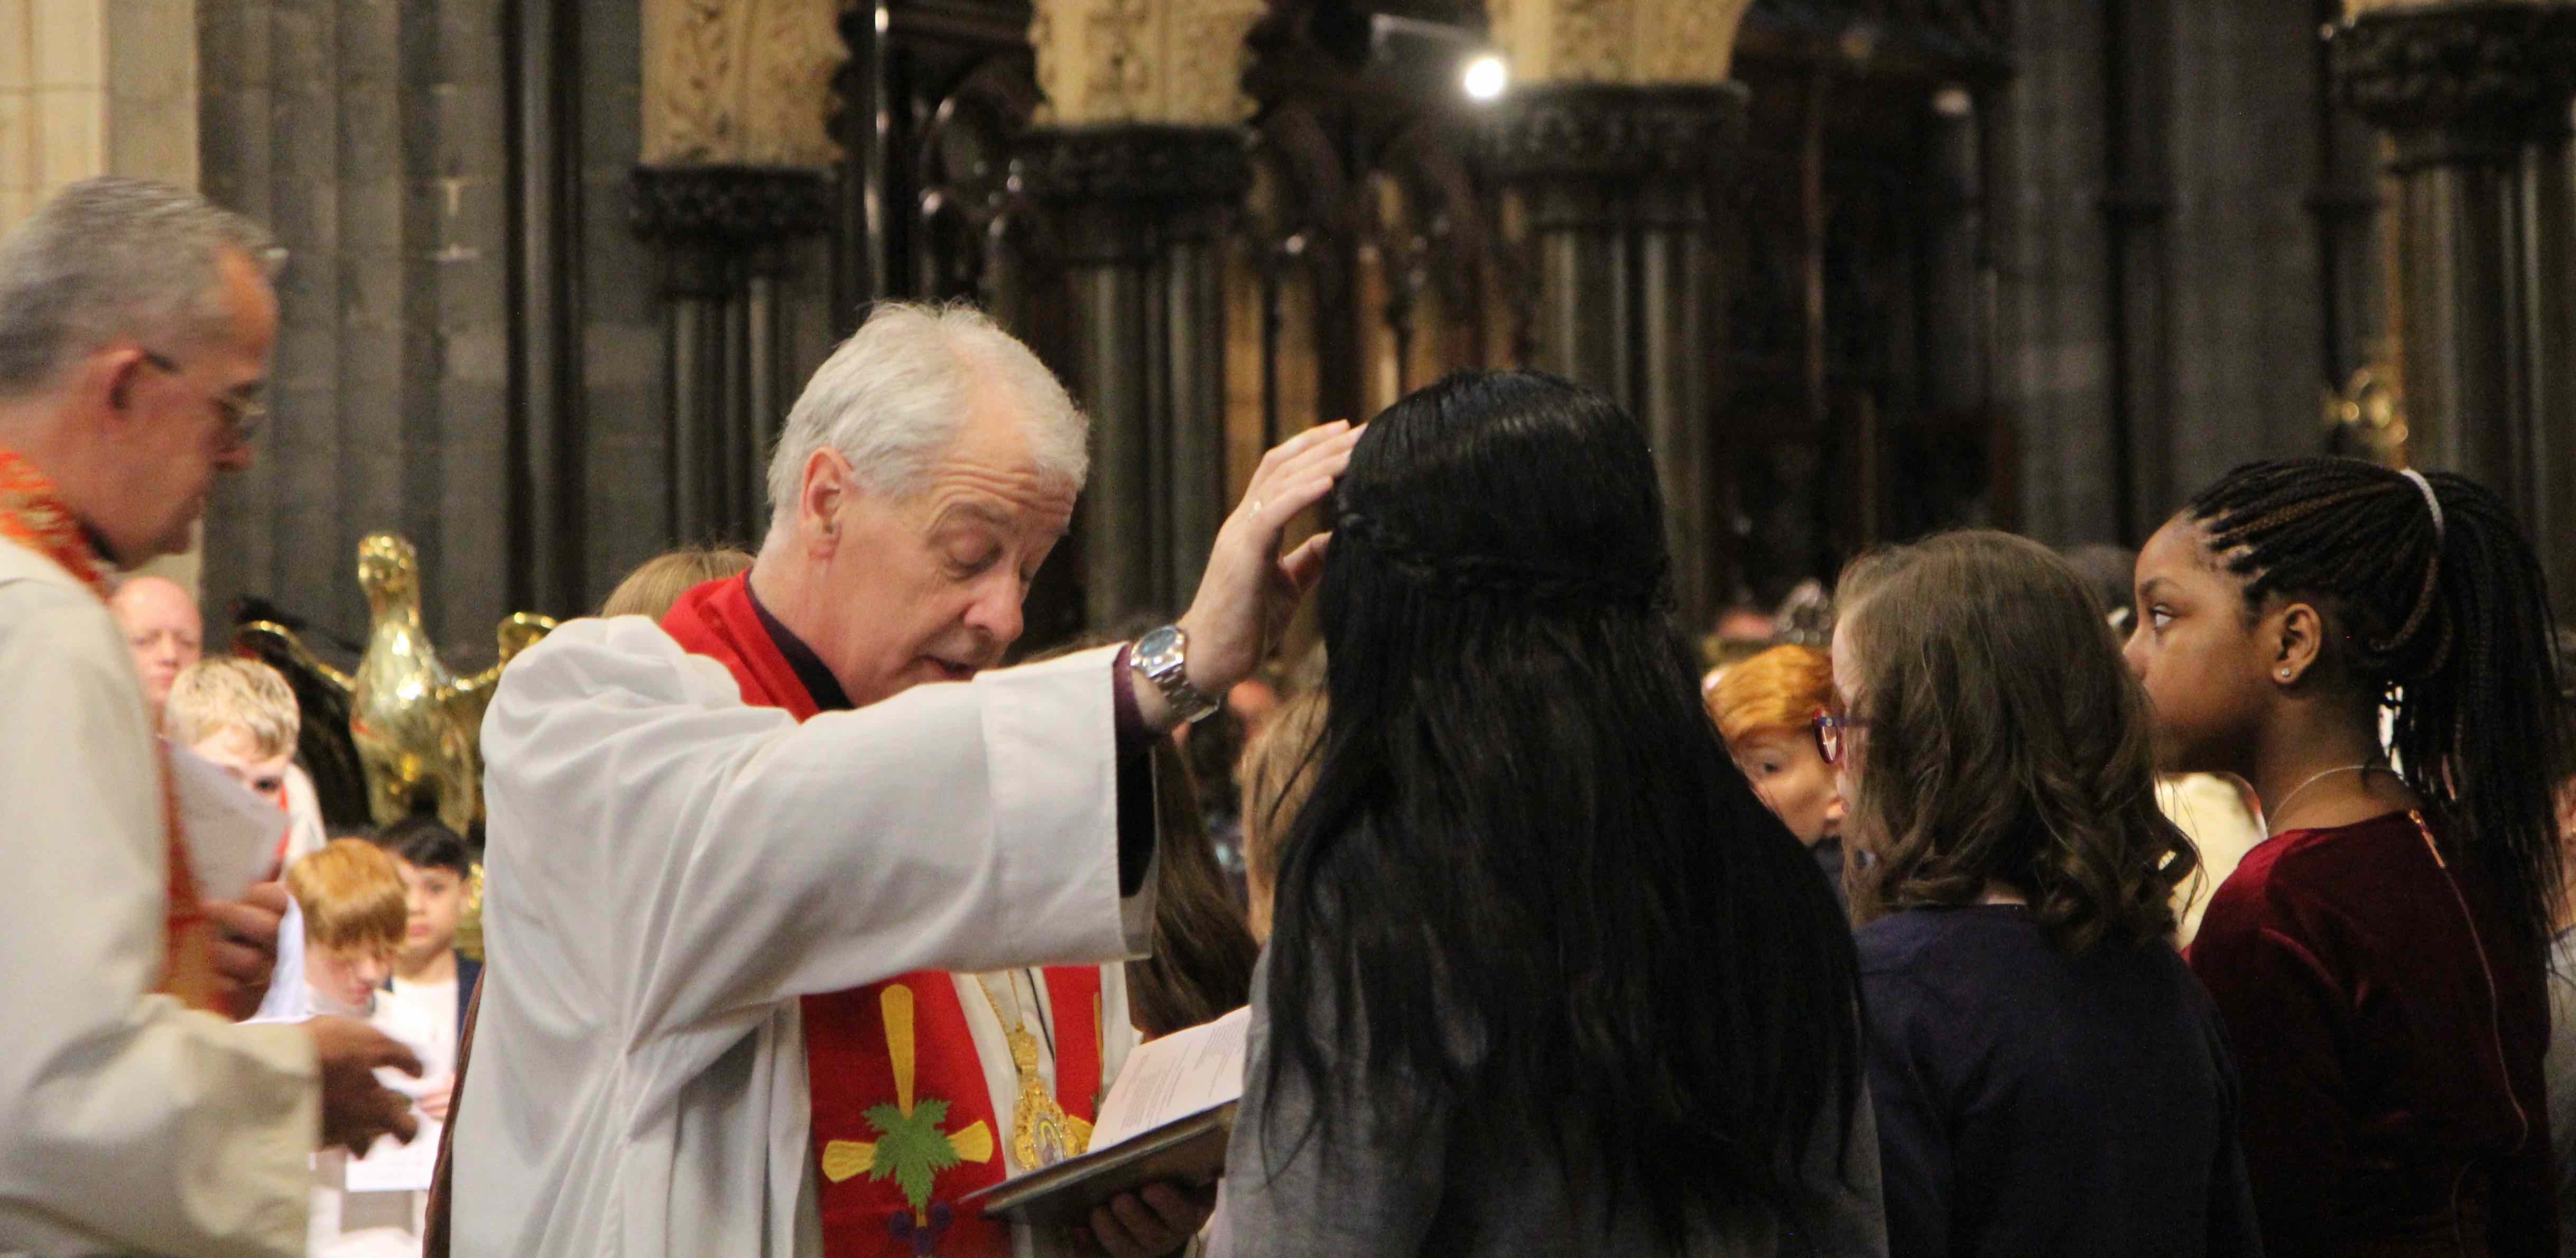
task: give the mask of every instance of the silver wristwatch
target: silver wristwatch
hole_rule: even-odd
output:
[[[1219,701],[1200,692],[1186,677],[1185,664],[1188,642],[1186,633],[1175,625],[1167,625],[1145,634],[1130,648],[1129,665],[1137,675],[1153,684],[1185,724],[1196,722],[1214,713],[1220,706]]]

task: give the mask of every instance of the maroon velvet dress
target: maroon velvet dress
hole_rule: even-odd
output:
[[[2232,1041],[2243,1085],[2243,1144],[2267,1254],[2275,1258],[2309,1255],[2553,1258],[2557,1252],[2543,1062],[2550,1030],[2543,955],[2521,944],[2507,927],[2499,897],[2463,863],[2447,856],[2413,814],[2397,812],[2341,828],[2288,831],[2255,847],[2216,894],[2189,954],[2190,965],[2215,1000]]]

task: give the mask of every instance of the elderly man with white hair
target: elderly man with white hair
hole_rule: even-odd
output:
[[[1118,960],[1142,945],[1154,829],[1147,747],[1249,673],[1322,563],[1321,538],[1282,556],[1284,523],[1329,493],[1356,436],[1346,423],[1314,428],[1268,454],[1217,540],[1200,592],[1180,621],[1130,644],[1002,670],[1031,578],[1066,531],[1086,469],[1086,422],[1034,355],[972,310],[886,305],[832,355],[792,410],[770,472],[773,524],[751,573],[692,589],[659,625],[638,617],[574,622],[518,658],[487,715],[487,984],[453,1137],[456,1254],[983,1254],[1027,1248],[960,1216],[941,1177],[1028,1149],[1040,1160],[1078,1141],[1082,1045],[1067,1042],[1068,991],[1014,990],[1014,1054],[1032,1030],[1052,1041],[1056,1075],[1020,1066],[1020,1102],[1003,1114],[921,1043],[957,1016],[961,990],[947,976]],[[1205,1218],[1205,1202],[1158,1186],[1095,1215],[1093,1240],[1116,1254],[1169,1252]]]

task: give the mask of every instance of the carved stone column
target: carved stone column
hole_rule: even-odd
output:
[[[1131,123],[1030,129],[1014,163],[1021,189],[1045,218],[1072,297],[1065,381],[1093,416],[1095,459],[1083,506],[1087,615],[1093,626],[1106,627],[1139,610],[1176,615],[1192,594],[1225,511],[1224,336],[1221,234],[1251,183],[1245,132],[1235,127]]]
[[[1522,199],[1534,258],[1536,365],[1604,390],[1645,424],[1665,494],[1668,538],[1674,552],[1677,610],[1687,624],[1701,624],[1711,612],[1709,557],[1717,524],[1710,510],[1708,429],[1719,312],[1717,287],[1707,283],[1710,180],[1723,176],[1744,126],[1746,91],[1734,82],[1652,85],[1565,83],[1516,89],[1501,105],[1487,144],[1492,170]]]
[[[766,530],[765,457],[800,382],[789,377],[781,293],[796,243],[828,230],[834,206],[826,174],[839,155],[826,130],[832,75],[847,54],[834,29],[838,0],[763,0],[758,5],[706,0],[643,0],[642,162],[632,177],[634,229],[658,248],[665,319],[673,533],[679,541],[757,544]]]
[[[1601,388],[1645,424],[1665,498],[1678,614],[1691,626],[1707,624],[1721,549],[1710,438],[1724,286],[1712,281],[1708,189],[1729,169],[1745,123],[1746,89],[1729,79],[1736,35],[1752,0],[1511,0],[1489,6],[1492,36],[1510,63],[1514,84],[1496,106],[1486,145],[1490,167],[1519,198],[1532,252],[1534,364]]]
[[[757,544],[766,528],[765,459],[794,391],[783,352],[777,281],[785,266],[789,242],[825,231],[833,211],[829,185],[820,171],[799,167],[683,166],[638,168],[634,176],[634,229],[661,252],[670,406],[670,476],[673,531],[680,540]]]
[[[2315,175],[2307,206],[2315,223],[2319,271],[2320,347],[2326,385],[2339,391],[2352,384],[2356,373],[2374,368],[2388,350],[2385,260],[2380,236],[2377,138],[2365,121],[2339,106],[2333,69],[2334,41],[2320,38],[2315,45],[2316,78]],[[2330,29],[2341,15],[2339,0],[2316,0],[2319,29]]]
[[[2403,393],[2420,461],[2466,473],[2508,496],[2533,533],[2562,615],[2576,598],[2576,332],[2576,177],[2570,174],[2570,107],[2576,96],[2576,5],[2528,3],[2459,3],[2376,8],[2355,15],[2334,33],[2335,63],[2346,103],[2392,135],[2398,184],[2398,295]]]
[[[2175,88],[2174,15],[2171,0],[2106,0],[2103,70],[2107,111],[2103,156],[2105,184],[2100,201],[2105,226],[2109,369],[2109,419],[2114,493],[2114,537],[2123,545],[2139,545],[2155,530],[2183,487],[2174,485],[2175,279],[2171,258],[2172,217],[2176,202],[2171,126]]]
[[[1015,147],[1014,176],[1071,291],[1066,345],[1055,365],[1093,418],[1093,471],[1079,527],[1088,621],[1102,629],[1140,611],[1177,615],[1192,595],[1228,505],[1225,466],[1225,311],[1221,241],[1250,186],[1248,102],[1240,90],[1245,34],[1266,9],[1263,0],[1037,0],[1030,37],[1048,106]]]

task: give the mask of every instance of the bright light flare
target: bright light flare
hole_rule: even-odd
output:
[[[1478,56],[1467,62],[1462,75],[1462,88],[1467,96],[1477,101],[1492,101],[1504,93],[1509,81],[1508,67],[1500,57],[1488,54]]]

